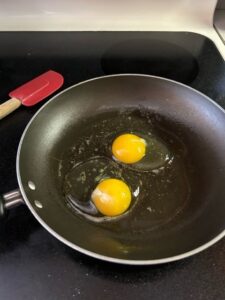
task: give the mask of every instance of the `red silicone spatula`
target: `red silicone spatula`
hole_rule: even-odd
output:
[[[62,86],[64,79],[62,75],[54,71],[50,70],[37,77],[21,86],[9,93],[10,99],[2,104],[0,106],[0,120],[12,112],[16,109],[22,104],[26,106],[32,106],[39,102],[45,98],[50,95]]]

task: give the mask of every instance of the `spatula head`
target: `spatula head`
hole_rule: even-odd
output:
[[[26,106],[30,106],[34,105],[44,99],[50,95],[62,86],[64,79],[62,75],[54,71],[50,70],[28,82],[9,93],[9,97],[19,99],[22,103],[22,104]]]

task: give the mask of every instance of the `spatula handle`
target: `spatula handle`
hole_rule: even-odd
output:
[[[0,105],[0,120],[2,119],[9,114],[15,110],[21,105],[21,101],[15,98],[12,98]]]

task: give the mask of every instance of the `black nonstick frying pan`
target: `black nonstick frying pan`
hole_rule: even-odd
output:
[[[35,217],[48,231],[61,241],[74,249],[93,257],[112,262],[137,265],[148,265],[168,262],[184,258],[199,252],[214,244],[225,235],[225,111],[209,98],[191,88],[173,81],[153,76],[129,74],[102,77],[89,80],[73,86],[54,97],[37,112],[26,128],[21,139],[17,156],[17,174],[21,196],[18,191],[2,196],[1,213],[15,204],[24,201]],[[183,150],[176,153],[183,165],[186,183],[178,190],[181,174],[174,175],[172,183],[166,189],[165,180],[156,186],[149,184],[149,194],[142,199],[142,204],[135,206],[132,213],[106,224],[93,221],[78,214],[69,207],[63,191],[63,183],[68,168],[72,160],[74,143],[85,133],[97,133],[93,123],[104,115],[108,119],[126,115],[127,110],[142,122],[146,119],[150,120],[149,127],[162,128],[176,139]],[[156,188],[164,196],[163,200],[155,199]],[[113,122],[109,122],[110,131],[116,134],[119,127],[112,126]],[[145,205],[146,209],[145,214],[140,213]]]

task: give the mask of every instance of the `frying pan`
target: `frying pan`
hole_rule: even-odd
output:
[[[152,76],[131,74],[125,74],[96,78],[75,85],[67,89],[53,98],[38,111],[26,127],[20,142],[17,155],[17,175],[20,192],[16,191],[6,194],[2,197],[1,209],[2,215],[6,209],[24,201],[37,220],[53,235],[62,242],[76,250],[93,257],[107,261],[118,263],[138,265],[147,265],[164,263],[181,259],[197,253],[212,245],[225,235],[225,140],[224,136],[225,128],[225,117],[224,110],[209,98],[197,91],[180,83],[166,79]],[[65,154],[82,132],[81,128],[88,126],[90,118],[103,112],[110,111],[126,111],[126,109],[141,109],[155,116],[160,116],[157,121],[164,120],[165,124],[174,134],[179,136],[186,148],[186,154],[187,164],[190,160],[195,168],[189,174],[191,186],[188,202],[180,213],[164,225],[148,232],[148,223],[142,233],[131,229],[118,226],[119,230],[110,230],[110,226],[105,228],[74,213],[66,204],[64,195],[62,191],[63,177],[58,175],[59,161],[67,161]]]

